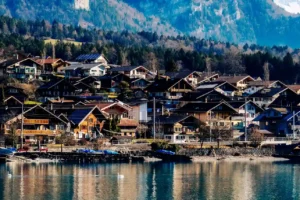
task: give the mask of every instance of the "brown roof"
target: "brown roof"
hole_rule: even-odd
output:
[[[287,85],[288,87],[289,88],[294,91],[297,92],[298,92],[299,89],[300,91],[300,85]]]
[[[252,86],[267,86],[271,85],[277,81],[251,81],[247,83],[249,84],[247,85]]]
[[[49,58],[47,59],[40,59],[36,60],[36,62],[42,65],[43,64],[52,64],[62,59],[55,59]]]
[[[128,126],[131,127],[129,126],[133,127],[137,127],[138,126],[138,122],[132,119],[123,118],[119,121],[121,122],[117,125],[120,126]]]
[[[228,83],[235,84],[240,81],[244,79],[249,78],[253,81],[255,80],[250,76],[246,75],[242,75],[244,76],[221,76],[215,81],[227,81]]]

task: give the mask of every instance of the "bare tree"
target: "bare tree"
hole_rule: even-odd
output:
[[[231,49],[233,50],[228,51],[230,50],[225,51],[225,52],[224,56],[222,60],[219,64],[219,71],[220,71],[225,74],[241,74],[245,73],[245,66],[243,66],[242,60],[242,56],[240,52],[236,49]]]
[[[270,76],[269,63],[267,62],[265,62],[263,66],[264,76],[264,81],[269,81],[270,80]]]
[[[210,76],[212,71],[211,59],[212,58],[208,57],[205,59],[206,65],[206,69],[209,76]]]
[[[154,72],[158,71],[159,70],[159,66],[158,61],[154,53],[152,52],[148,53],[146,55],[146,63],[145,61],[144,66]]]

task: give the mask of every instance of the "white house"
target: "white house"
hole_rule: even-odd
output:
[[[131,78],[140,78],[147,79],[151,77],[152,78],[154,78],[156,74],[154,72],[150,72],[149,70],[142,66],[118,66],[120,67],[115,66],[117,67],[113,67],[109,70],[113,73],[121,73],[126,75]]]
[[[107,70],[106,66],[101,63],[87,63],[89,64],[81,63],[74,63],[69,66],[65,68],[65,76],[68,77],[78,77],[97,76],[102,76],[106,74]]]
[[[248,83],[248,87],[243,91],[246,93],[250,95],[255,93],[260,90],[264,88],[286,88],[287,86],[281,82],[279,81],[251,81],[249,82]]]

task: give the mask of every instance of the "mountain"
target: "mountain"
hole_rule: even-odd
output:
[[[299,14],[300,12],[300,0],[274,0],[274,3],[280,7],[281,7],[285,10],[290,13],[297,14]]]
[[[36,19],[45,19],[50,21],[57,20],[62,23],[77,24],[86,27],[98,28],[117,31],[123,30],[136,31],[154,31],[159,34],[172,35],[183,34],[212,39],[237,43],[254,43],[271,46],[276,45],[288,45],[292,47],[300,47],[300,15],[296,14],[300,8],[299,0],[252,0],[248,1],[242,0],[163,0],[51,0],[0,0],[0,14],[20,18],[33,20]]]

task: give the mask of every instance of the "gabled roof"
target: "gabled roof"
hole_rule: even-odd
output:
[[[95,111],[96,111],[100,114],[101,114],[104,120],[105,116],[102,112],[101,112],[97,106],[96,106],[92,108],[88,107],[84,108],[85,107],[81,108],[75,109],[68,118],[73,124],[77,125],[79,124],[86,119],[89,115]]]
[[[61,119],[57,116],[51,112],[44,108],[39,105],[35,105],[37,106],[34,106],[31,108],[25,111],[24,112],[23,114],[26,118],[26,115],[30,115],[30,112],[34,110],[35,109],[40,109],[46,112],[49,117],[49,115],[51,116],[66,124],[66,122],[65,121]],[[31,116],[34,117],[36,119],[44,118],[46,117],[39,114],[38,115],[34,114],[36,116]],[[18,114],[20,115],[23,113]],[[16,117],[18,117],[17,115]]]
[[[188,70],[184,70],[186,71],[174,72],[167,72],[166,71],[165,76],[167,76],[174,79],[180,79],[185,78],[191,75],[192,74],[196,75],[196,76],[200,77],[200,76],[197,72]]]
[[[287,88],[265,88],[263,89],[262,89],[258,91],[257,92],[250,95],[249,97],[273,97],[273,96],[286,90],[290,90],[290,91],[295,92],[291,90]]]
[[[236,90],[238,90],[235,86],[231,84],[226,81],[213,81],[211,82],[206,82],[201,84],[196,88],[199,89],[209,89],[218,88],[222,86],[227,84],[231,87]]]
[[[246,102],[244,101],[228,101],[227,103],[233,107],[233,108],[238,109],[243,107],[244,108],[246,103],[248,104],[250,103],[257,108],[262,111],[265,109],[263,109],[259,106],[250,100]]]
[[[275,118],[276,118],[276,120],[286,121],[290,121],[293,117],[294,116],[293,112],[286,108],[269,108],[259,115],[254,119],[252,120],[254,121],[258,121],[271,120]],[[279,113],[281,114],[279,115],[268,117],[267,114],[272,110]],[[298,108],[294,110],[296,115],[300,112],[299,108]]]
[[[201,102],[203,103],[189,103],[185,105],[181,108],[177,109],[176,112],[184,112],[193,113],[204,112],[213,111],[220,106],[224,106],[225,107],[229,110],[233,111],[233,112],[237,113],[237,111],[232,107],[228,104],[224,102],[211,102],[205,103]]]
[[[153,92],[165,92],[167,91],[176,84],[180,82],[180,81],[184,81],[188,86],[189,84],[191,91],[193,88],[193,86],[188,83],[185,79],[156,79],[152,84],[145,88],[146,91]],[[186,89],[188,89],[187,87]]]
[[[46,64],[53,64],[59,61],[65,62],[63,60],[59,58],[55,59],[51,58],[46,58],[48,59],[38,59],[35,61],[41,65]]]
[[[227,100],[231,99],[230,98],[217,91],[213,89],[203,89],[199,90],[187,93],[179,100],[184,101],[199,101],[200,98],[201,100],[201,98],[211,94],[215,94],[220,95],[223,99]]]
[[[252,81],[248,82],[248,86],[260,86],[269,87],[275,83],[279,82],[280,83],[283,85],[285,85],[279,81],[275,80],[277,81],[264,81],[260,80],[262,81]]]
[[[83,55],[79,55],[76,59],[76,61],[83,61],[90,60],[94,60],[98,59],[101,55],[102,54],[81,54]]]
[[[111,72],[117,72],[122,71],[120,72],[125,71],[131,71],[138,68],[142,68],[147,71],[149,71],[149,70],[142,66],[122,66],[120,67],[115,67],[110,69]]]
[[[63,81],[65,80],[63,79],[59,79],[61,80],[56,80],[50,81],[39,87],[38,89],[50,89]]]
[[[255,79],[248,75],[243,75],[241,76],[221,76],[216,80],[219,81],[227,81],[229,83],[233,84],[237,84],[237,82],[244,80],[248,78],[252,80],[253,82],[254,80]]]
[[[209,81],[211,79],[215,79],[219,77],[219,74],[215,73],[199,72],[195,72],[198,73],[200,77],[198,81],[199,83]]]
[[[99,63],[79,63],[77,64],[72,64],[64,69],[67,70],[74,70],[78,69],[87,70],[91,69],[95,67],[101,66],[103,64]]]
[[[31,61],[41,67],[43,65],[41,65],[32,59],[30,58],[25,58],[27,59],[19,60],[12,60],[13,63],[9,63],[11,64],[7,66],[7,68],[11,67],[19,63],[21,63],[27,61]]]
[[[300,89],[300,85],[288,85],[286,86],[292,90],[297,93]]]

